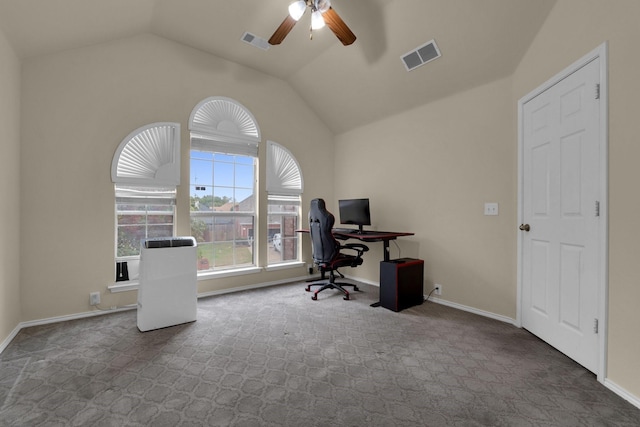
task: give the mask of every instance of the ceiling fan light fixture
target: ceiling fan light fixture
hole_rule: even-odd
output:
[[[306,9],[306,4],[304,0],[299,0],[290,4],[288,10],[291,17],[296,21],[297,21],[301,18],[304,13]]]
[[[322,28],[325,26],[325,22],[322,16],[321,12],[316,10],[312,13],[311,18],[311,26],[312,30],[317,30]]]
[[[324,13],[331,7],[331,4],[330,0],[317,0],[316,4],[316,8],[319,12]]]

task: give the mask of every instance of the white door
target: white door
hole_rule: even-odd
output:
[[[522,326],[593,372],[598,372],[599,362],[598,315],[599,310],[600,266],[599,210],[601,181],[599,85],[600,81],[600,57],[590,62],[524,103],[521,109],[522,143],[521,254],[521,314]]]

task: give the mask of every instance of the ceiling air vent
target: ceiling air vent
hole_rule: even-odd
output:
[[[439,58],[441,55],[434,39],[425,44],[401,56],[401,59],[408,72],[435,59]]]
[[[241,40],[255,47],[259,48],[263,50],[268,50],[270,46],[267,41],[267,40],[246,31],[242,36]]]

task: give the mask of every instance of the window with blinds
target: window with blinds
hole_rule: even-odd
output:
[[[297,161],[290,151],[284,147],[272,141],[267,141],[266,172],[267,177],[266,188],[268,196],[268,265],[301,261],[301,252],[300,235],[296,231],[301,226],[301,196],[303,188],[302,175]]]
[[[113,158],[111,172],[115,190],[116,244],[115,251],[116,261],[139,258],[141,239],[153,237],[170,237],[174,235],[175,219],[176,186],[180,183],[180,124],[163,122],[150,124],[137,129],[129,134],[120,144]]]
[[[232,99],[221,97],[212,97],[204,100],[195,107],[190,118],[191,143],[190,158],[190,208],[191,234],[198,241],[198,270],[202,272],[226,270],[256,266],[255,238],[257,231],[256,195],[256,171],[260,136],[257,124],[248,110]]]

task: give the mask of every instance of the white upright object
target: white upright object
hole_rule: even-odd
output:
[[[137,323],[138,329],[142,332],[195,321],[197,316],[197,271],[196,267],[197,257],[196,253],[197,243],[193,237],[174,237],[159,239],[148,239],[142,242],[140,260],[140,269],[138,295]]]

